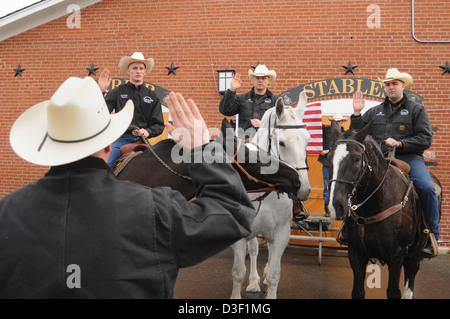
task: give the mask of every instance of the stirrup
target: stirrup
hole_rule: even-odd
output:
[[[427,241],[425,245],[422,249],[421,253],[424,258],[433,258],[438,256],[439,254],[439,250],[436,238],[435,238],[434,234],[427,229],[424,229],[423,232],[428,235],[427,237]]]

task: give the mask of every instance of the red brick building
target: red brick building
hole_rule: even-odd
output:
[[[312,82],[341,78],[352,79],[344,82],[356,84],[358,79],[376,79],[384,76],[388,68],[395,67],[412,75],[414,79],[413,92],[422,97],[434,127],[438,127],[433,144],[428,153],[438,165],[430,168],[442,183],[444,192],[443,213],[441,222],[442,240],[450,240],[450,204],[445,195],[450,186],[448,146],[450,138],[449,94],[450,84],[450,71],[443,74],[446,62],[450,60],[450,2],[446,0],[399,0],[394,2],[383,0],[358,1],[238,0],[202,0],[136,1],[132,0],[70,1],[57,2],[48,0],[21,12],[0,19],[0,80],[2,92],[0,99],[0,197],[42,176],[48,168],[29,164],[17,157],[9,146],[9,131],[14,121],[24,110],[38,102],[48,99],[61,83],[69,76],[86,77],[91,64],[98,69],[92,77],[97,79],[102,69],[109,68],[113,77],[122,77],[117,67],[120,57],[139,51],[155,59],[155,67],[145,80],[168,90],[180,91],[197,102],[210,127],[217,127],[223,116],[217,111],[221,97],[218,93],[218,70],[233,69],[244,75],[245,82],[239,93],[247,92],[252,86],[246,75],[249,68],[260,62],[277,71],[277,82],[269,88],[275,95]],[[323,94],[315,94],[313,102],[340,98],[339,103],[348,103],[350,87],[337,88],[322,86]],[[168,75],[168,68],[172,62],[179,67],[174,74]],[[353,73],[344,74],[349,61],[354,66]],[[373,95],[382,94],[378,87],[372,87]],[[23,69],[22,76],[14,74],[19,65]],[[319,173],[311,169],[310,175]]]

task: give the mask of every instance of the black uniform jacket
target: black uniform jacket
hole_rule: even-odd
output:
[[[420,104],[404,96],[399,106],[392,111],[387,97],[385,102],[370,109],[361,116],[356,117],[352,114],[350,129],[361,129],[365,125],[372,120],[374,121],[371,129],[371,133],[373,137],[381,147],[384,154],[388,149],[384,141],[388,138],[392,138],[401,142],[403,147],[396,149],[396,158],[406,161],[416,159],[423,160],[423,152],[431,146],[432,142],[433,133],[431,124],[425,108]]]
[[[265,95],[258,99],[254,91],[253,87],[252,90],[244,94],[236,95],[236,91],[227,90],[222,99],[219,106],[219,112],[228,117],[239,113],[239,122],[238,127],[247,132],[246,136],[253,137],[257,130],[252,126],[250,119],[257,119],[261,120],[265,112],[270,108],[275,106],[277,96],[272,94],[268,89]]]
[[[160,135],[164,129],[164,121],[160,101],[155,92],[143,85],[136,86],[130,82],[128,82],[108,92],[105,96],[105,101],[110,112],[120,112],[123,108],[128,100],[132,100],[134,104],[134,114],[131,124],[147,130],[150,138]],[[131,129],[126,132],[131,133]]]
[[[189,204],[180,193],[167,188],[149,188],[127,181],[118,181],[103,160],[93,157],[89,157],[77,162],[52,168],[43,178],[0,199],[0,298],[171,298],[179,267],[194,265],[228,247],[236,241],[250,234],[250,228],[255,212],[237,172],[229,164],[211,163],[190,163],[190,173],[197,190],[197,199]]]

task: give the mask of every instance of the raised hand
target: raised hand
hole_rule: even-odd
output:
[[[186,150],[209,143],[210,137],[208,130],[204,121],[194,101],[190,99],[186,102],[182,94],[180,93],[171,92],[167,98],[166,102],[173,120],[173,125],[166,122],[165,125],[169,133],[178,144]]]
[[[233,89],[235,91],[239,89],[242,85],[243,81],[242,82],[240,73],[236,72],[233,76],[231,81],[230,84],[231,89]]]
[[[106,90],[109,86],[111,82],[111,78],[109,76],[109,71],[108,69],[104,69],[101,73],[99,78],[98,80],[98,84],[102,92],[105,92]]]
[[[359,89],[353,96],[353,103],[354,115],[358,116],[362,113],[361,112],[365,105],[365,100],[363,94]]]

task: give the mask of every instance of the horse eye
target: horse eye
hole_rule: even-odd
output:
[[[285,143],[282,141],[280,141],[279,144],[281,147],[285,147]]]

